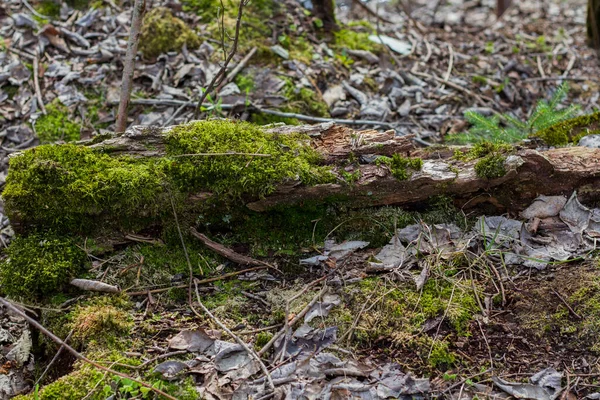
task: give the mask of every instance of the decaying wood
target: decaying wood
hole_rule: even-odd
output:
[[[247,200],[247,207],[260,213],[278,205],[299,205],[306,201],[325,201],[333,196],[344,198],[348,206],[357,208],[373,206],[417,204],[437,195],[453,195],[458,202],[472,206],[482,202],[489,203],[500,209],[521,210],[530,204],[531,200],[540,195],[570,194],[574,190],[579,190],[580,199],[593,199],[600,191],[600,149],[577,147],[560,148],[543,151],[520,149],[507,158],[505,165],[508,174],[493,180],[477,177],[474,168],[477,160],[466,162],[452,159],[453,148],[435,151],[415,149],[409,136],[396,136],[393,131],[379,132],[374,130],[358,131],[328,122],[316,125],[298,126],[282,126],[271,128],[268,132],[280,135],[300,132],[310,136],[310,145],[323,156],[323,163],[331,166],[340,176],[342,171],[353,173],[361,171],[358,180],[350,184],[340,178],[339,183],[310,186],[304,186],[297,182],[288,182],[279,186],[275,192],[264,198]],[[114,154],[126,154],[143,157],[165,156],[164,135],[169,128],[132,127],[123,134],[89,146]],[[389,156],[396,153],[406,156],[420,156],[423,160],[423,168],[406,180],[397,180],[386,165],[373,162],[379,156]],[[190,201],[201,201],[211,194],[203,193],[191,196]],[[348,167],[350,159],[359,161]]]
[[[264,262],[260,261],[244,255],[239,254],[233,251],[218,243],[213,241],[203,234],[199,233],[193,226],[190,230],[191,234],[200,240],[203,244],[222,256],[238,264],[243,265],[256,265],[254,266],[264,265]]]

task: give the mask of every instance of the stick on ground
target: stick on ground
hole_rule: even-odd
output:
[[[168,399],[177,400],[177,399],[161,390],[156,388],[149,384],[134,378],[128,375],[103,366],[87,358],[73,348],[32,318],[15,306],[9,301],[2,297],[0,297],[0,304],[4,305],[7,309],[28,321],[28,323],[37,329],[53,341],[68,351],[79,360],[89,364],[100,370],[104,371],[123,378],[129,379],[159,395],[163,396]]]

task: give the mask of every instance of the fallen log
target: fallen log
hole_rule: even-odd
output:
[[[492,149],[485,153],[466,155],[459,147],[424,151],[413,148],[410,136],[395,136],[394,132],[358,131],[328,123],[310,126],[284,126],[261,128],[249,124],[224,121],[204,121],[167,128],[134,127],[119,135],[108,135],[75,144],[43,146],[12,156],[4,196],[7,212],[17,230],[26,231],[32,228],[75,231],[88,231],[99,226],[135,231],[171,217],[170,199],[175,199],[179,211],[192,214],[200,209],[213,212],[243,206],[256,212],[265,212],[274,208],[307,204],[341,202],[351,208],[419,204],[437,195],[450,195],[461,205],[474,206],[484,201],[503,210],[522,210],[538,195],[568,194],[577,189],[583,200],[597,198],[600,178],[600,150],[580,147],[561,148],[543,151],[521,148]],[[485,173],[486,163],[499,170]]]

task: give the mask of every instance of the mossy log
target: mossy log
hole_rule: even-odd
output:
[[[595,200],[600,190],[600,149],[573,147],[541,151],[508,147],[497,153],[472,157],[456,156],[458,149],[418,150],[413,147],[410,136],[395,136],[394,132],[358,131],[328,123],[310,126],[285,126],[262,128],[249,124],[224,121],[206,121],[166,128],[133,127],[121,135],[110,135],[77,144],[43,146],[13,156],[4,196],[7,212],[17,231],[47,230],[75,232],[88,230],[99,226],[129,232],[160,224],[161,218],[173,216],[173,208],[190,215],[197,210],[228,213],[233,207],[245,207],[256,212],[265,212],[274,208],[343,202],[350,209],[389,205],[412,205],[422,203],[437,195],[451,195],[459,205],[475,206],[485,202],[503,210],[521,210],[539,195],[568,194],[577,189],[581,198]]]

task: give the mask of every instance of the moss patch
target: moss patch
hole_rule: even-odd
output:
[[[422,159],[418,158],[410,158],[404,157],[399,154],[394,154],[391,158],[383,156],[377,158],[377,163],[388,165],[394,177],[399,180],[405,180],[409,179],[412,175],[414,171],[421,171],[423,163]]]
[[[69,325],[73,331],[73,337],[76,342],[89,345],[91,342],[104,348],[114,348],[116,343],[123,338],[127,338],[133,326],[133,321],[127,310],[132,306],[127,299],[115,296],[99,296],[93,298],[78,306],[70,313],[69,318],[71,321]]]
[[[18,400],[81,400],[93,390],[100,381],[104,379],[104,373],[88,365],[84,365],[77,369],[77,371],[60,378],[54,382],[44,387],[36,394],[32,393],[28,395],[18,396],[13,399]]]
[[[376,54],[384,48],[382,46],[369,40],[369,36],[373,33],[371,29],[370,32],[361,32],[345,28],[347,29],[341,29],[334,33],[335,37],[334,48],[340,50],[345,49],[370,51]]]
[[[540,138],[549,145],[554,146],[563,146],[569,143],[575,143],[582,137],[591,134],[596,134],[600,133],[600,112],[585,115],[566,120],[553,125],[536,133],[536,136]]]
[[[177,200],[180,195],[202,191],[208,191],[225,198],[237,198],[243,195],[258,196],[270,194],[280,182],[287,180],[298,180],[306,185],[333,182],[335,177],[328,167],[317,165],[321,157],[308,145],[309,137],[298,134],[276,136],[266,133],[256,125],[227,121],[201,121],[175,127],[165,137],[167,157],[154,159],[136,159],[126,156],[111,157],[100,150],[67,144],[55,146],[47,145],[38,147],[11,158],[9,174],[3,195],[7,211],[14,224],[21,222],[56,229],[89,230],[90,226],[97,226],[98,219],[129,229],[139,228],[157,222],[156,217],[172,217],[169,190]],[[261,153],[269,157],[241,155],[195,156],[189,154],[229,152],[249,154]]]
[[[478,177],[486,179],[493,179],[501,177],[506,174],[506,170],[504,164],[507,155],[515,150],[511,145],[498,143],[486,142],[482,142],[473,146],[470,150],[465,153],[458,150],[455,152],[453,158],[459,160],[467,162],[472,160],[479,159],[474,166],[475,173]]]
[[[35,123],[35,130],[42,144],[53,143],[60,140],[67,142],[75,141],[80,139],[80,134],[81,126],[79,123],[72,121],[67,108],[61,105],[58,101],[54,101],[46,106],[47,115],[42,115]]]
[[[145,16],[140,35],[139,47],[144,56],[149,58],[153,58],[170,51],[179,51],[185,43],[189,49],[197,48],[200,44],[200,39],[181,19],[174,17],[169,9],[162,7],[158,7],[150,10]]]
[[[406,356],[412,355],[419,365],[427,369],[445,369],[453,365],[457,358],[450,348],[452,338],[470,336],[470,324],[474,315],[479,310],[472,290],[471,281],[455,281],[441,276],[429,279],[421,292],[417,291],[412,284],[388,287],[379,278],[368,278],[355,285],[348,286],[344,290],[345,305],[333,308],[326,325],[336,324],[340,328],[339,337],[343,337],[358,317],[357,324],[350,338],[350,343],[361,348],[369,348],[379,343],[401,352]],[[438,321],[434,328],[427,333],[423,333],[423,326],[433,321]],[[451,272],[454,268],[439,266],[441,272],[445,268]],[[368,312],[360,312],[365,306],[370,308]],[[443,324],[443,328],[437,333],[439,324]],[[445,316],[443,323],[437,319]]]
[[[205,188],[220,194],[225,193],[235,196],[243,194],[266,195],[273,191],[277,183],[287,179],[299,179],[303,184],[310,185],[335,181],[329,168],[317,166],[320,156],[308,146],[308,136],[296,134],[275,136],[264,132],[261,128],[251,124],[219,121],[206,121],[176,126],[166,137],[167,153],[174,156],[185,154],[235,152],[248,154],[261,153],[270,157],[227,156],[217,157],[190,157],[170,158],[164,159],[165,171],[180,187],[189,190]]]
[[[60,239],[49,234],[43,235],[34,234],[27,237],[16,237],[5,251],[8,257],[0,265],[0,281],[3,292],[11,296],[37,296],[46,295],[59,289],[78,273],[83,267],[87,256],[69,239]]]

